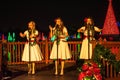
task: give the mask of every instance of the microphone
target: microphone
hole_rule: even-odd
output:
[[[57,24],[55,24],[56,29],[59,25]]]
[[[90,29],[90,24],[87,24],[86,26],[89,31]]]
[[[32,31],[29,27],[28,30],[29,34],[33,33],[32,32]]]
[[[58,24],[55,24],[55,29],[58,30],[59,26]]]

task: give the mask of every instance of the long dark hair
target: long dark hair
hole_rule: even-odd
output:
[[[94,26],[94,21],[92,17],[88,17],[84,18],[84,24],[87,28],[87,25]],[[92,23],[93,24],[87,24],[87,20],[90,19]]]
[[[55,19],[55,23],[58,19],[59,21],[60,19],[61,23],[62,24],[58,25],[56,23],[55,28],[55,29],[60,31],[60,33],[61,31],[63,35],[63,31],[64,25],[62,19],[59,17]],[[59,27],[60,26],[62,27]]]
[[[32,23],[31,24],[33,25],[33,29],[29,28],[28,29],[29,34],[32,34],[32,32],[35,33],[36,29],[36,25],[35,21],[29,21],[28,24]]]
[[[87,30],[92,30],[92,35],[93,37],[95,33],[94,26],[94,21],[92,17],[89,17],[87,18],[84,19],[85,24],[84,22],[85,28]],[[91,24],[87,24],[87,20],[90,19],[91,20]]]

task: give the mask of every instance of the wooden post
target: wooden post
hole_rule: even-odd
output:
[[[110,63],[110,77],[113,77],[113,67]]]
[[[48,58],[49,60],[48,55],[48,40],[46,38],[45,43],[45,63],[48,64]]]
[[[0,71],[1,73],[2,63],[2,42],[0,42]]]
[[[92,57],[94,57],[94,49],[97,43],[94,39],[92,42],[91,40],[92,46]]]
[[[106,76],[109,77],[109,62],[107,60],[106,65]]]
[[[117,75],[115,67],[114,68],[114,77],[117,77]]]

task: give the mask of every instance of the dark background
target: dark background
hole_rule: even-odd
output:
[[[19,32],[24,32],[27,28],[27,24],[30,20],[34,20],[36,23],[36,28],[41,32],[45,32],[43,33],[48,34],[49,30],[48,26],[50,25],[54,25],[54,19],[57,17],[61,17],[63,20],[65,25],[68,29],[69,34],[73,34],[76,33],[77,29],[81,26],[82,26],[84,21],[83,21],[85,17],[91,16],[94,19],[95,25],[99,27],[99,28],[103,28],[103,26],[107,11],[108,7],[108,0],[25,0],[21,1],[17,0],[18,1],[6,1],[0,8],[1,12],[0,17],[1,15],[0,22],[1,22],[0,27],[0,32],[5,33],[9,32],[13,32],[13,31],[19,34]],[[113,5],[114,12],[117,22],[120,22],[120,0],[114,0],[112,1]],[[119,27],[118,25],[119,29],[120,29],[120,24]]]

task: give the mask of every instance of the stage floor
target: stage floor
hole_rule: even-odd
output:
[[[78,73],[75,71],[74,71],[64,72],[66,73],[62,76],[57,75],[59,76],[55,76],[53,73],[55,72],[52,70],[44,70],[42,71],[37,71],[35,75],[29,75],[26,73],[24,73],[15,77],[14,77],[10,80],[77,80]]]
[[[27,71],[23,70],[12,70],[11,76],[2,77],[4,78],[1,80],[77,80],[78,79],[78,75],[79,73],[75,65],[73,64],[67,63],[66,65],[65,63],[64,74],[65,75],[61,76],[59,74],[56,76],[55,77],[54,72],[55,68],[54,70],[54,64],[52,64],[43,68],[39,69],[36,70],[36,74],[34,75],[29,75],[28,76]],[[59,67],[59,72],[60,70],[60,65]],[[25,66],[24,66],[24,67],[28,68]],[[21,69],[23,68],[22,66]]]
[[[20,65],[19,67],[21,67],[21,70],[18,68],[18,70],[12,70],[12,71],[9,75],[11,76],[5,76],[1,79],[4,80],[78,80],[79,71],[77,70],[77,66],[74,64],[67,63],[66,65],[65,63],[64,74],[65,75],[61,76],[60,75],[56,76],[54,74],[54,69],[55,71],[54,66],[54,64],[52,64],[42,68],[40,68],[36,70],[36,74],[34,75],[28,75],[26,70],[27,68],[25,64],[22,68]],[[108,78],[102,80],[119,80],[120,78],[120,76],[116,78]],[[59,67],[59,72],[60,70],[60,65]],[[24,66],[26,68],[23,68]],[[38,66],[36,67],[38,68]]]

